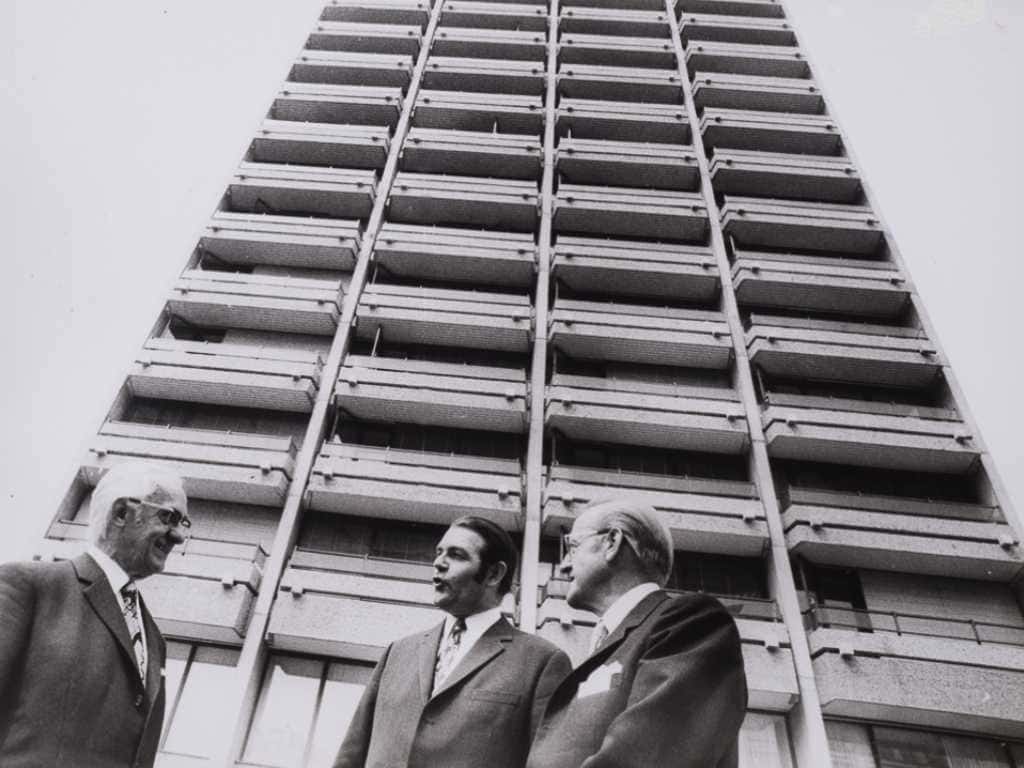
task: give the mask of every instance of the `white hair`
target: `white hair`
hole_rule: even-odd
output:
[[[138,462],[130,462],[115,466],[106,472],[95,487],[90,502],[89,533],[89,542],[98,543],[105,539],[114,505],[117,500],[131,497],[145,500],[159,488],[171,492],[177,491],[184,495],[183,481],[176,473],[160,465]]]
[[[618,528],[632,547],[645,573],[662,587],[667,583],[671,575],[673,564],[673,543],[670,529],[660,514],[650,505],[634,499],[624,498],[620,499],[597,500],[588,505],[584,511],[588,513],[596,513],[599,528]]]

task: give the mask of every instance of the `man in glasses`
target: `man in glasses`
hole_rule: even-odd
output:
[[[68,561],[53,563],[12,563],[0,566],[0,764],[6,768],[65,766],[80,768],[137,768],[153,766],[164,714],[165,643],[137,589],[137,582],[163,570],[172,548],[183,542],[191,524],[181,478],[157,466],[125,463],[108,471],[94,489],[90,504],[89,546],[86,552]]]
[[[652,507],[620,501],[608,501],[589,506],[578,517],[564,543],[564,556],[558,570],[569,580],[567,604],[598,615],[587,658],[561,683],[549,700],[527,762],[527,768],[732,768],[738,764],[737,739],[748,699],[738,631],[730,615],[715,599],[701,595],[671,596],[663,590],[673,567],[673,546],[669,530]]]

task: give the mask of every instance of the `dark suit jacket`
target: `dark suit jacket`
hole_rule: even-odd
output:
[[[148,666],[146,686],[140,679],[123,614],[102,569],[86,554],[60,563],[11,563],[0,566],[0,764],[5,768],[115,768],[153,765],[164,714],[164,641],[144,604],[140,601],[147,640]]]
[[[560,680],[572,669],[568,656],[546,640],[515,630],[503,618],[489,628],[431,696],[435,662],[443,625],[395,642],[385,651],[366,688],[335,762],[337,768],[521,768],[545,702]]]
[[[737,734],[745,714],[747,691],[739,636],[733,619],[718,601],[703,595],[670,596],[660,590],[644,598],[601,646],[563,681],[549,701],[527,763],[528,768],[731,768],[737,765]]]

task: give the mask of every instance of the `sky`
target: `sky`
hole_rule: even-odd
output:
[[[8,265],[0,290],[0,358],[6,362],[0,412],[7,436],[0,444],[0,561],[30,556],[70,482],[89,437],[96,433],[136,351],[157,317],[166,295],[316,17],[321,0],[178,0],[56,4],[8,0],[0,11],[4,56],[0,63],[4,100],[3,257]],[[1024,254],[1013,236],[1024,207],[1024,152],[1018,136],[1024,115],[1024,3],[1008,0],[785,0],[792,23],[896,240],[1012,499],[1024,514],[1024,453],[1017,443],[1024,424],[1018,391],[1023,376],[1018,309]]]

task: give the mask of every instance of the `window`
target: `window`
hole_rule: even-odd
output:
[[[739,768],[791,768],[795,765],[792,755],[786,720],[783,715],[747,712],[739,734]]]
[[[673,571],[667,586],[671,589],[744,597],[768,598],[766,571],[763,561],[758,558],[675,551]]]
[[[329,767],[332,763],[372,670],[372,666],[352,663],[333,663],[315,659],[279,656],[272,657],[268,666],[246,742],[243,757],[244,763],[277,768],[289,768],[300,765],[310,768]]]
[[[1024,744],[959,735],[888,727],[826,721],[826,729],[833,762],[835,768],[951,768],[1024,768]]]
[[[166,674],[166,705],[164,727],[161,744],[161,752],[169,755],[211,758],[227,746],[226,741],[230,739],[234,718],[234,708],[228,698],[238,687],[235,669],[239,655],[237,650],[169,642],[167,649]]]
[[[446,527],[427,524],[409,523],[391,520],[378,520],[339,515],[332,513],[308,513],[299,532],[298,544],[299,548],[335,553],[431,563],[435,556],[435,546],[444,534]]]

